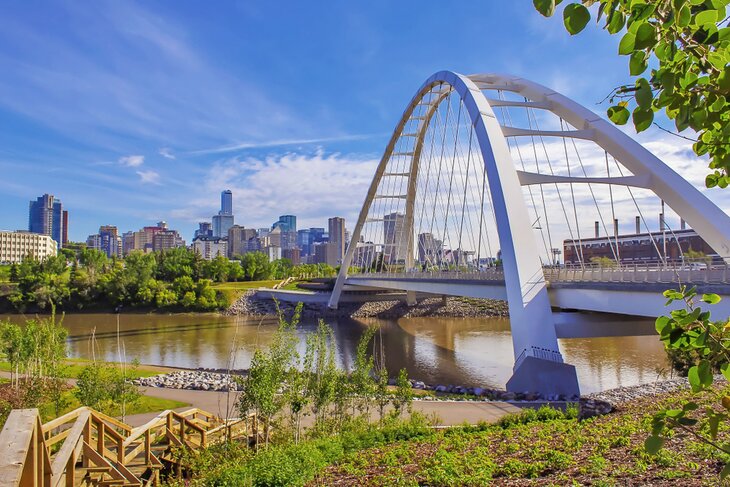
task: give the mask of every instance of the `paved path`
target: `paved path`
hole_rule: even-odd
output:
[[[503,402],[449,401],[413,401],[413,410],[430,416],[434,415],[439,419],[438,424],[444,426],[458,425],[465,422],[475,424],[481,421],[494,422],[507,414],[521,412],[520,408],[512,404]],[[149,396],[174,400],[186,403],[224,418],[239,416],[236,407],[238,393],[231,393],[148,387],[142,387],[140,391]],[[132,426],[140,426],[159,414],[152,412],[128,416],[125,421]],[[10,373],[0,371],[0,377],[10,378]],[[303,422],[306,427],[312,417],[307,415]],[[69,384],[75,385],[75,379],[69,379]],[[181,412],[191,406],[176,409]]]
[[[512,404],[503,402],[449,401],[413,401],[413,410],[428,415],[436,415],[439,419],[438,424],[444,426],[458,425],[465,422],[475,424],[481,421],[494,422],[507,414],[521,412],[520,408]],[[238,416],[235,406],[238,394],[207,391],[184,390],[164,388],[148,388],[144,389],[146,395],[190,403],[194,407],[199,408],[223,417],[229,416],[234,417]],[[127,417],[127,421],[130,425],[135,426],[142,424],[156,416],[156,413],[147,413]],[[231,411],[227,416],[226,410]],[[304,419],[311,419],[310,415]],[[228,400],[228,410],[226,406]]]

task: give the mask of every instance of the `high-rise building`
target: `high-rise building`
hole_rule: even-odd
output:
[[[340,264],[339,260],[340,256],[339,251],[340,247],[338,243],[330,242],[321,242],[313,245],[313,263],[325,263],[334,267]]]
[[[418,260],[421,265],[438,265],[442,259],[443,245],[442,241],[435,239],[432,233],[425,232],[418,235]]]
[[[104,225],[99,228],[99,234],[90,235],[87,239],[87,247],[98,250],[105,253],[109,257],[121,257],[123,247],[122,238],[119,236],[117,227],[112,225]]]
[[[206,237],[213,236],[212,226],[211,222],[199,222],[199,228],[195,230],[194,239],[198,237]]]
[[[148,252],[166,250],[173,248],[185,246],[185,242],[177,231],[170,229],[165,221],[159,221],[156,226],[146,226],[135,232],[127,232],[122,235],[122,252],[126,257],[131,251],[138,250]]]
[[[384,244],[385,242],[384,256],[385,262],[389,264],[404,263],[406,258],[408,245],[407,239],[408,237],[405,233],[405,217],[402,213],[394,212],[384,216],[383,224],[384,226]]]
[[[20,263],[25,257],[32,257],[39,260],[43,260],[47,257],[57,255],[57,243],[49,236],[35,233],[19,231],[0,231],[0,263],[5,264],[9,264]]]
[[[227,238],[211,237],[205,237],[201,236],[194,239],[192,245],[192,250],[200,254],[203,259],[207,260],[211,260],[219,256],[226,257],[227,255],[227,247],[228,245]]]
[[[212,216],[213,237],[223,237],[227,236],[228,231],[234,224],[234,215],[226,215],[221,214]]]
[[[289,259],[293,265],[297,265],[301,264],[301,256],[300,249],[295,247],[295,248],[286,249],[282,249],[281,254],[282,258]]]
[[[231,258],[236,255],[240,255],[244,254],[250,250],[250,240],[254,239],[255,241],[257,235],[255,230],[250,228],[244,228],[243,226],[233,225],[228,231],[228,257]]]
[[[29,204],[29,219],[28,230],[33,233],[50,236],[57,244],[60,249],[64,241],[64,235],[67,234],[64,230],[64,213],[61,201],[50,194],[45,194]],[[66,220],[68,219],[66,214]]]
[[[68,217],[68,211],[63,209],[62,214],[62,226],[63,230],[62,232],[62,236],[61,247],[65,246],[68,242],[68,230],[69,226]]]
[[[345,222],[344,218],[338,217],[333,217],[328,219],[329,241],[334,247],[334,251],[336,254],[336,259],[337,263],[341,263],[345,253]]]
[[[232,203],[232,193],[230,190],[226,190],[221,193],[221,208],[217,215],[212,216],[212,229],[214,237],[227,237],[228,231],[234,224],[234,219]]]
[[[297,230],[296,219],[296,215],[281,215],[276,223],[272,227],[272,228],[277,226],[281,228],[283,232],[296,232]]]
[[[226,190],[221,193],[221,206],[220,215],[233,215],[232,194],[231,190]]]

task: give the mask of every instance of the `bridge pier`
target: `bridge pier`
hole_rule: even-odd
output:
[[[411,307],[416,306],[417,302],[416,296],[416,292],[414,291],[407,291],[406,294],[406,302],[407,306]]]
[[[506,389],[511,392],[540,392],[544,395],[557,397],[563,395],[568,400],[579,397],[580,393],[575,366],[560,362],[529,356],[525,356],[523,360],[515,364],[513,374],[506,384]]]

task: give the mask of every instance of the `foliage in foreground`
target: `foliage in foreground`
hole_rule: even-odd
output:
[[[590,6],[597,4],[597,22],[605,21],[603,28],[611,34],[622,34],[617,54],[629,56],[629,74],[636,77],[635,83],[617,87],[610,96],[611,102],[619,102],[608,109],[608,116],[615,124],[624,125],[631,118],[637,132],[645,131],[654,121],[654,113],[663,110],[668,118],[674,121],[677,133],[690,129],[698,134],[692,149],[698,156],[709,155],[711,172],[706,177],[706,186],[726,188],[730,185],[730,113],[728,99],[730,95],[730,32],[728,25],[728,0],[584,0],[568,4],[563,10],[564,25],[571,35],[582,31],[591,19]],[[546,16],[551,16],[560,0],[532,0],[538,11]]]
[[[303,485],[310,481],[326,467],[359,450],[417,438],[424,438],[435,434],[423,416],[414,415],[408,420],[402,420],[394,416],[385,419],[379,427],[368,424],[362,417],[344,422],[339,434],[316,436],[300,443],[288,442],[278,444],[257,452],[238,443],[218,445],[196,454],[185,453],[184,463],[190,465],[187,479],[173,479],[168,482],[170,486],[264,486],[290,486]]]
[[[730,342],[730,320],[712,321],[710,312],[703,309],[695,304],[697,296],[696,288],[688,289],[683,285],[679,291],[668,290],[664,293],[668,304],[678,301],[684,304],[683,308],[671,311],[670,316],[662,316],[656,320],[656,328],[667,349],[684,357],[688,357],[695,362],[688,370],[687,376],[692,390],[695,394],[711,388],[715,380],[713,371],[720,370],[726,379],[730,378],[730,350],[727,346]],[[727,427],[730,422],[730,395],[724,395],[717,398],[715,404],[708,404],[701,408],[697,400],[689,400],[676,407],[661,410],[654,415],[651,434],[645,442],[646,450],[655,455],[663,447],[674,430],[680,430],[685,434],[689,434],[725,457],[725,463],[721,473],[722,479],[730,475],[730,441],[721,441],[718,437],[721,425]],[[721,299],[717,294],[702,294],[701,302],[711,305],[718,303]]]
[[[643,444],[652,422],[651,412],[659,408],[674,407],[692,394],[684,392],[666,395],[663,399],[647,398],[634,402],[618,412],[606,416],[579,421],[556,412],[528,412],[495,425],[483,425],[437,432],[430,436],[357,452],[347,455],[317,476],[311,485],[375,486],[386,485],[418,486],[495,485],[664,485],[676,480],[680,486],[690,481],[695,485],[715,485],[725,457],[690,436],[673,435],[666,448],[656,455],[650,455],[645,450]],[[699,402],[710,405],[720,391],[707,391]],[[727,439],[730,431],[723,425],[718,434]],[[533,420],[521,419],[524,415],[534,415]]]
[[[296,330],[302,307],[300,302],[289,321],[279,309],[279,326],[268,348],[256,350],[252,359],[248,375],[240,381],[242,390],[238,405],[242,417],[255,412],[264,427],[265,446],[269,445],[270,433],[276,421],[286,414],[296,442],[300,438],[303,415],[314,416],[313,430],[323,434],[329,434],[340,429],[350,418],[360,416],[370,421],[371,412],[378,411],[380,421],[385,418],[387,408],[392,406],[397,416],[409,408],[412,400],[411,388],[405,369],[401,370],[395,380],[395,391],[389,388],[389,375],[382,351],[373,354],[373,349],[378,349],[375,340],[376,327],[369,327],[359,341],[352,371],[338,369],[336,362],[337,350],[332,328],[320,320],[317,331],[307,336],[305,351],[303,357],[296,348],[299,341]]]

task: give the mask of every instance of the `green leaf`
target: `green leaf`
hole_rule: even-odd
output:
[[[655,324],[655,328],[657,332],[661,335],[664,335],[664,331],[667,326],[669,326],[670,320],[670,318],[666,316],[661,316],[656,319]]]
[[[706,387],[710,386],[713,382],[714,377],[713,376],[711,363],[707,360],[701,360],[697,367],[698,374],[702,387]]]
[[[563,12],[564,22],[565,27],[572,36],[582,31],[590,20],[590,13],[586,7],[578,3],[573,3],[567,6],[566,6]]]
[[[647,22],[644,22],[637,28],[634,49],[643,49],[651,47],[657,42],[657,35],[656,28],[651,24]]]
[[[652,455],[656,455],[662,447],[665,441],[664,439],[655,435],[647,437],[644,444],[646,452]]]
[[[606,27],[607,31],[611,34],[615,34],[621,31],[625,24],[626,20],[625,15],[621,12],[615,11],[611,17]]]
[[[635,36],[631,32],[627,32],[622,38],[619,44],[618,53],[621,55],[627,55],[631,54],[634,50],[635,44]]]
[[[645,52],[641,51],[635,51],[631,54],[629,64],[630,74],[633,76],[637,76],[643,73],[647,68],[647,56]]]
[[[636,101],[640,108],[645,109],[649,109],[651,105],[653,98],[653,93],[649,84],[647,80],[643,78],[639,78],[636,82],[637,89],[634,95]]]
[[[715,294],[703,294],[701,300],[706,303],[711,304],[716,304],[720,302],[721,301],[721,297],[719,295]]]
[[[638,107],[633,111],[632,118],[637,133],[645,130],[650,127],[653,121],[654,114],[651,109],[645,109]]]
[[[684,27],[688,26],[691,20],[691,12],[689,7],[685,5],[679,11],[676,17],[676,24],[680,27]]]
[[[703,26],[706,24],[713,24],[713,25],[717,22],[718,18],[718,12],[715,10],[705,10],[696,14],[694,18],[694,24],[698,26]]]
[[[550,17],[554,14],[555,6],[555,0],[533,0],[533,4],[537,11],[541,14],[546,17]]]
[[[618,106],[613,106],[608,109],[607,114],[610,120],[617,125],[622,125],[626,124],[629,118],[630,114],[629,110],[625,106],[616,105]]]
[[[702,388],[702,384],[700,379],[698,370],[698,366],[694,366],[689,369],[688,374],[688,379],[693,392],[699,392]]]

